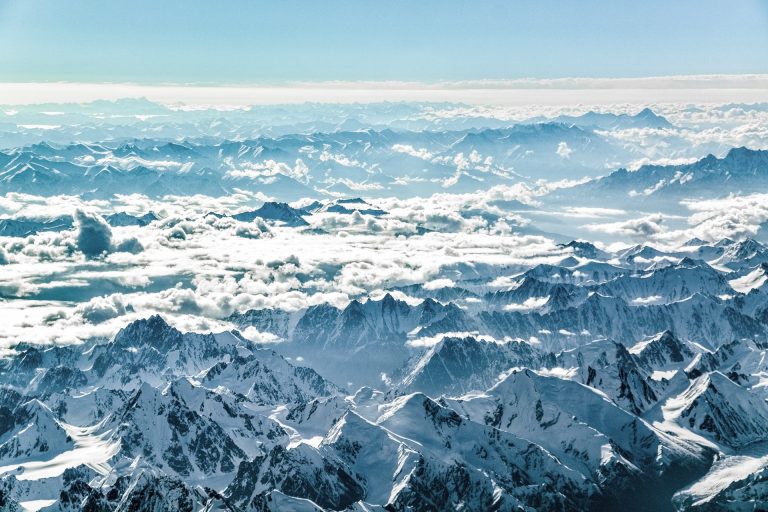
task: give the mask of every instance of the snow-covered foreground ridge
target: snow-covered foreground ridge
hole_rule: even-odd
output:
[[[375,298],[355,300],[342,307],[323,304],[295,311],[264,307],[234,314],[227,320],[239,329],[212,334],[182,333],[157,315],[127,323],[113,338],[59,346],[17,344],[0,364],[0,505],[3,510],[510,510],[745,510],[768,505],[768,419],[766,359],[768,323],[768,289],[764,278],[768,249],[749,239],[706,243],[696,239],[673,251],[640,246],[612,253],[585,242],[567,243],[568,257],[504,276],[504,286],[487,285],[501,276],[409,286]]]

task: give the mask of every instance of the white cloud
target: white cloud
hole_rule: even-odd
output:
[[[150,160],[134,155],[123,157],[118,157],[110,153],[110,154],[97,158],[90,155],[75,159],[75,163],[88,166],[109,166],[124,170],[132,170],[138,167],[144,167],[160,171],[168,171],[173,170],[183,172],[190,170],[193,164],[189,162],[184,163],[176,161],[162,160]]]
[[[573,149],[569,147],[566,142],[560,142],[557,147],[555,153],[563,159],[570,159],[571,154],[573,153]]]
[[[468,193],[443,193],[411,198],[384,197],[387,188],[366,177],[385,171],[335,149],[304,150],[299,159],[282,162],[269,159],[254,163],[228,162],[230,177],[250,177],[258,181],[285,175],[311,185],[310,168],[319,164],[348,174],[330,176],[323,186],[338,185],[335,194],[346,187],[374,197],[370,202],[388,213],[384,216],[327,214],[307,216],[311,226],[306,232],[239,222],[206,214],[212,212],[227,214],[252,209],[271,199],[258,191],[240,190],[219,198],[200,195],[154,199],[138,195],[119,195],[107,201],[68,196],[41,197],[14,193],[0,195],[0,211],[9,216],[43,218],[88,211],[76,231],[40,234],[21,239],[0,239],[0,281],[3,294],[19,297],[0,304],[0,315],[9,322],[0,335],[0,348],[14,341],[71,342],[93,335],[109,335],[129,320],[158,312],[165,314],[174,325],[195,329],[234,327],[223,320],[234,311],[273,307],[295,312],[323,302],[342,307],[355,297],[377,297],[392,287],[420,284],[429,291],[475,279],[484,282],[482,291],[514,285],[517,273],[538,263],[555,263],[565,254],[546,237],[519,235],[527,227],[535,228],[546,211],[547,193],[583,181],[571,179],[556,182],[519,177],[479,151],[443,152],[431,143],[418,141],[384,148],[445,167],[445,183],[450,186],[472,176],[490,181],[497,175],[521,180]],[[605,133],[616,144],[630,149],[632,166],[644,163],[683,163],[714,147],[745,142],[766,145],[768,114],[750,106],[689,106],[672,103],[653,105],[654,111],[668,117],[677,126],[667,129],[636,129]],[[571,207],[563,210],[568,216],[591,220],[584,228],[600,236],[627,237],[674,245],[694,236],[708,240],[754,235],[768,219],[768,194],[755,194],[683,204],[689,211],[688,225],[666,215],[641,213],[639,218],[626,220],[634,208]],[[518,122],[533,117],[583,113],[596,105],[559,104],[542,107],[512,103],[504,105],[431,105],[419,107],[407,121],[471,123],[473,118]],[[137,214],[155,211],[162,219],[148,227],[107,228],[98,218],[116,210]],[[152,160],[100,154],[88,162],[128,167],[141,164],[178,172],[184,165],[171,159]],[[564,142],[547,152],[550,159],[582,157]],[[629,103],[598,105],[600,111],[633,113],[638,110]],[[78,247],[93,255],[102,253],[88,244],[95,241],[97,246],[111,248],[106,256],[85,261]],[[401,186],[432,182],[416,175],[400,179]],[[53,292],[66,301],[40,301],[41,293]],[[249,331],[251,338],[269,343],[268,334]],[[516,307],[530,310],[542,305],[534,299]],[[567,235],[571,225],[564,223],[551,229]],[[650,195],[667,181],[636,193]],[[417,236],[421,227],[434,232]],[[427,347],[431,341],[412,342]],[[417,300],[400,293],[399,299]]]
[[[664,221],[664,215],[658,213],[635,219],[610,223],[594,224],[585,225],[584,228],[590,231],[604,233],[611,235],[626,236],[639,239],[647,239],[664,231],[663,223]]]
[[[632,300],[632,305],[648,305],[657,304],[663,301],[663,297],[656,295],[652,296],[644,297],[638,297]]]
[[[583,218],[598,218],[622,216],[627,214],[626,210],[610,208],[592,207],[566,207],[564,210],[569,216]]]
[[[411,145],[403,144],[394,144],[391,149],[396,152],[407,154],[414,157],[424,160],[431,160],[434,156],[431,152],[424,148],[418,148],[418,149]]]
[[[487,335],[480,335],[476,332],[447,332],[438,334],[433,336],[413,338],[406,341],[406,346],[416,349],[430,348],[436,345],[446,338],[463,338],[472,337],[478,340],[499,343],[505,343],[505,341],[499,340]]]
[[[423,288],[426,290],[436,290],[444,288],[449,288],[455,286],[455,282],[450,279],[444,278],[440,278],[442,279],[437,279],[429,281],[423,284]]]
[[[35,310],[28,315],[9,315],[9,324],[0,335],[0,347],[16,341],[69,342],[94,335],[109,336],[127,322],[159,312],[175,325],[190,329],[231,328],[223,319],[235,311],[270,307],[296,311],[325,302],[342,308],[354,297],[376,296],[394,287],[424,283],[428,287],[448,286],[462,275],[453,270],[468,265],[474,268],[472,275],[495,275],[504,267],[556,260],[562,253],[550,239],[501,232],[479,217],[461,215],[463,210],[488,208],[503,213],[487,203],[499,199],[531,199],[527,188],[499,187],[481,193],[457,195],[445,194],[419,199],[382,199],[371,202],[390,213],[383,216],[323,214],[306,217],[321,231],[308,233],[288,228],[258,229],[246,237],[240,230],[243,223],[206,214],[210,211],[231,212],[261,204],[253,194],[238,194],[216,198],[193,196],[153,200],[140,196],[122,196],[115,199],[112,208],[140,214],[150,210],[162,213],[163,219],[145,227],[110,228],[109,235],[96,214],[80,214],[85,242],[99,239],[99,248],[119,246],[126,240],[142,244],[142,252],[111,252],[104,257],[85,262],[77,250],[76,232],[43,233],[24,239],[0,239],[0,246],[8,253],[9,264],[0,266],[3,294],[25,297],[11,300],[13,306],[33,303],[40,292],[53,290],[67,300],[41,306],[54,318],[43,328]],[[20,211],[43,204],[44,198],[5,196],[13,210]],[[418,225],[440,230],[416,237]],[[107,204],[89,205],[90,209],[108,213]],[[168,237],[172,230],[181,234],[178,238]]]
[[[296,159],[295,163],[292,167],[285,163],[269,159],[262,162],[235,162],[230,159],[224,161],[230,168],[225,175],[234,178],[241,178],[260,179],[271,178],[280,175],[287,176],[302,182],[306,181],[310,170],[302,159]]]
[[[696,237],[713,241],[725,238],[739,239],[757,234],[763,224],[768,222],[768,194],[752,194],[740,196],[733,195],[720,199],[684,202],[685,206],[694,213],[687,221],[693,227],[685,234],[689,238]]]
[[[699,160],[699,157],[661,158],[657,158],[653,159],[649,157],[644,157],[642,158],[631,162],[626,166],[630,170],[636,170],[645,165],[668,166],[673,166],[689,164]]]
[[[241,332],[244,337],[256,343],[263,344],[271,344],[283,342],[284,340],[275,335],[271,333],[265,332],[261,332],[252,326],[249,326]]]
[[[111,228],[102,217],[96,214],[90,214],[78,209],[75,213],[74,219],[77,232],[76,237],[78,249],[88,257],[97,257],[109,252],[113,249]]]
[[[75,313],[81,315],[86,322],[93,324],[98,324],[103,322],[126,314],[132,311],[132,307],[125,302],[125,298],[122,294],[109,295],[111,296],[98,297],[80,305],[76,308]]]
[[[545,305],[549,298],[550,297],[532,297],[526,300],[520,304],[508,304],[504,306],[504,310],[508,311],[527,312],[533,311],[538,309]]]

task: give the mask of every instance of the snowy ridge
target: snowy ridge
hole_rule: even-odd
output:
[[[695,508],[761,497],[766,451],[761,443],[768,435],[765,295],[761,263],[748,266],[763,255],[761,245],[735,242],[694,246],[707,260],[690,258],[690,250],[666,251],[645,245],[612,254],[582,242],[568,245],[574,255],[547,264],[479,277],[482,267],[465,280],[455,276],[440,286],[410,286],[337,306],[322,304],[292,311],[266,308],[235,312],[226,319],[237,327],[274,335],[273,343],[259,345],[235,330],[212,333],[182,332],[157,315],[126,324],[112,339],[62,346],[18,345],[0,364],[0,492],[8,504],[74,511],[88,503],[97,510],[124,510],[143,502],[157,510],[318,510],[425,509],[440,501],[466,510],[577,510],[642,509],[651,494],[655,509]],[[337,201],[337,207],[360,213],[368,203]],[[322,205],[309,205],[299,216],[322,215]],[[534,308],[516,307],[542,298]]]

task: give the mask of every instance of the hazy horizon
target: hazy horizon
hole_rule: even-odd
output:
[[[768,101],[768,74],[751,75],[684,75],[631,78],[585,78],[567,77],[552,79],[521,79],[423,82],[408,81],[350,81],[294,82],[282,84],[222,84],[172,83],[158,84],[54,81],[48,82],[0,82],[0,105],[82,102],[131,98],[143,98],[167,104],[182,103],[220,105],[248,105],[313,102],[430,101],[439,102],[450,101],[474,104],[611,104],[623,102],[642,104],[675,102],[712,103],[731,101],[750,103]]]

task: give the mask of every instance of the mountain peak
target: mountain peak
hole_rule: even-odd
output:
[[[308,213],[304,210],[296,209],[283,202],[265,202],[261,207],[255,210],[251,211],[242,212],[233,216],[234,219],[244,222],[252,222],[258,218],[270,222],[278,223],[290,227],[300,227],[307,226],[310,224],[302,217]]]
[[[155,314],[147,318],[134,321],[119,331],[115,338],[115,343],[119,345],[132,346],[137,346],[145,344],[156,347],[169,347],[179,343],[183,337],[182,333],[170,325],[159,315]]]

